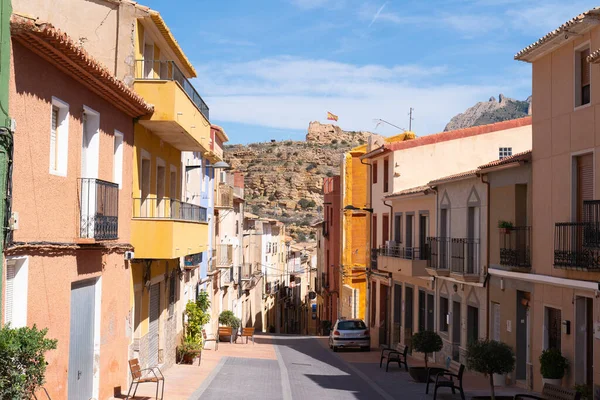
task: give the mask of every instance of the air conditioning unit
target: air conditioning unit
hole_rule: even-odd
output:
[[[134,252],[132,251],[126,251],[124,254],[124,259],[126,260],[130,260],[134,259]]]

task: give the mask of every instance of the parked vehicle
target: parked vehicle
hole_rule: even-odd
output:
[[[357,347],[364,351],[370,351],[370,333],[365,323],[360,319],[345,319],[343,320],[337,320],[329,336],[329,347],[335,352],[340,348],[353,347]]]

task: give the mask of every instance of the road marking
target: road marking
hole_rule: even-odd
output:
[[[214,379],[219,373],[226,361],[230,357],[223,357],[217,365],[209,375],[203,382],[199,388],[192,394],[191,399],[200,399],[203,394],[210,385]]]
[[[283,395],[282,400],[292,400],[291,387],[289,379],[288,370],[284,362],[281,354],[279,350],[279,345],[274,343],[273,343],[280,371],[281,376],[282,392]]]

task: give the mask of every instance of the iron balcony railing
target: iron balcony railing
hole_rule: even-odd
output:
[[[167,80],[177,82],[189,97],[198,109],[204,116],[209,121],[209,108],[198,93],[194,87],[185,76],[174,61],[154,60],[136,60],[135,73],[136,80]]]
[[[449,260],[450,250],[450,238],[444,237],[428,237],[427,239],[428,255],[427,259],[428,263],[428,267],[433,269],[448,270],[450,264]]]
[[[596,222],[575,222],[573,223],[556,223],[555,228],[554,251],[554,266],[560,268],[591,270],[596,270],[600,269],[600,223]]]
[[[216,246],[217,254],[217,267],[225,267],[229,268],[233,262],[233,245],[229,244],[219,244]]]
[[[451,272],[466,275],[479,275],[479,240],[470,238],[451,238]]]
[[[428,247],[426,244],[423,249],[416,247],[389,246],[381,246],[378,253],[380,256],[384,256],[404,259],[409,260],[426,260],[428,253]]]
[[[111,240],[118,239],[118,211],[119,189],[118,184],[113,183],[93,178],[80,178],[79,191],[80,221],[80,237],[99,240]]]
[[[179,220],[197,222],[207,222],[207,212],[206,208],[181,201],[176,199],[166,198],[133,198],[133,218],[169,219],[174,220]]]
[[[504,266],[527,268],[531,268],[531,227],[527,226],[521,227],[514,227],[500,233],[499,237],[500,243],[500,264]]]
[[[220,183],[217,187],[217,195],[215,201],[215,207],[224,208],[233,208],[233,188],[229,184],[225,183]]]

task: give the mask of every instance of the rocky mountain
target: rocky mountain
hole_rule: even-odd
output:
[[[248,211],[263,217],[275,218],[287,224],[288,234],[300,241],[314,238],[315,232],[311,225],[321,218],[323,197],[322,192],[323,177],[338,175],[343,153],[354,147],[366,143],[371,133],[343,131],[339,126],[314,122],[310,122],[305,141],[276,141],[257,143],[246,145],[230,145],[225,147],[225,160],[236,169],[243,172],[245,176],[245,195]]]
[[[527,100],[523,101],[508,98],[500,93],[498,101],[493,96],[486,102],[479,102],[462,113],[454,116],[446,126],[444,131],[459,129],[468,127],[488,124],[523,117],[531,114],[531,95]]]

